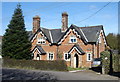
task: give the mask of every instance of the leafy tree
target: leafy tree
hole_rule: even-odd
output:
[[[118,49],[118,40],[117,35],[113,34],[114,33],[109,33],[106,38],[107,40],[107,42],[111,49]]]
[[[118,43],[118,49],[120,55],[120,34],[117,35]]]
[[[6,31],[3,37],[3,41],[2,50],[3,57],[7,56],[8,57],[16,59],[30,59],[31,57],[30,51],[31,45],[30,41],[28,41],[28,36],[27,32],[25,28],[24,19],[22,12],[21,6],[22,5],[18,4],[16,10],[15,8],[14,13],[11,20],[9,26],[8,24],[8,29],[6,29]]]
[[[63,57],[62,52],[59,51],[58,54],[58,59],[61,60],[62,60]]]

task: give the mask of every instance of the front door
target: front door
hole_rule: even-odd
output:
[[[78,54],[75,54],[74,57],[74,68],[78,68],[79,63],[79,59]]]
[[[40,60],[40,56],[41,55],[37,54],[37,60]]]

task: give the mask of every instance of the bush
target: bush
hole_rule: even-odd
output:
[[[102,65],[102,69],[103,67],[106,75],[107,74],[110,72],[110,52],[108,51],[105,51],[101,52]]]
[[[113,71],[116,72],[120,72],[120,55],[118,54],[113,54],[112,58],[113,56]]]
[[[26,68],[28,69],[33,69],[44,70],[48,70],[63,71],[67,71],[67,66],[65,61],[63,60],[58,60],[50,61],[46,61],[40,60],[42,61],[32,60],[18,60],[6,58],[4,58],[3,63],[3,67],[8,67],[23,68],[27,69]]]

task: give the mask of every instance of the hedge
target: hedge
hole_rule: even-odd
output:
[[[102,52],[101,53],[102,64],[102,68],[104,68],[105,75],[106,73],[107,75],[110,71],[110,52],[108,51],[104,51]]]
[[[40,60],[42,61],[32,60],[18,60],[6,58],[3,58],[3,67],[12,67],[19,68],[23,68],[27,69],[25,68],[29,69],[33,69],[44,70],[48,70],[63,71],[67,71],[68,70],[67,67],[66,62],[63,60],[58,60],[50,61],[46,61]]]
[[[113,71],[116,72],[120,72],[120,54],[114,54],[112,55],[113,61]]]

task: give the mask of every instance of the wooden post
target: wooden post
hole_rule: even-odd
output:
[[[103,64],[102,69],[102,74],[105,74],[105,66]]]

